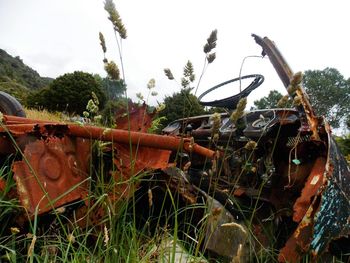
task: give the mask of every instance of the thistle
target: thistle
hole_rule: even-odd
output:
[[[108,18],[112,23],[115,31],[119,33],[119,34],[122,39],[126,39],[127,37],[127,32],[125,27],[117,10],[116,9],[115,5],[113,2],[113,0],[106,0],[104,5],[104,9],[108,12],[109,16],[109,18]]]

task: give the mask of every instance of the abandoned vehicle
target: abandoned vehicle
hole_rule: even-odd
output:
[[[37,216],[45,216],[53,210],[64,208],[67,217],[75,219],[82,227],[98,223],[107,212],[103,207],[85,202],[86,197],[95,188],[90,183],[90,164],[96,156],[91,146],[94,141],[109,142],[102,152],[107,164],[103,169],[106,182],[112,178],[116,182],[108,195],[111,203],[134,198],[139,225],[148,222],[173,224],[174,207],[172,201],[176,200],[179,211],[176,218],[180,238],[189,242],[194,240],[210,256],[238,262],[252,262],[260,250],[269,249],[275,251],[276,259],[281,262],[298,262],[307,255],[314,261],[334,255],[340,257],[350,252],[350,172],[349,167],[332,137],[330,126],[322,116],[316,116],[302,85],[302,73],[294,74],[272,41],[253,35],[256,42],[270,60],[294,104],[294,108],[285,108],[245,111],[245,98],[263,83],[264,77],[258,74],[243,76],[220,84],[206,91],[198,98],[204,106],[224,108],[226,113],[189,117],[174,121],[164,128],[161,135],[146,133],[152,118],[145,113],[145,107],[130,107],[130,117],[117,119],[117,129],[25,119],[22,107],[14,98],[2,93],[0,109],[3,113],[0,130],[0,154],[3,160],[12,153],[12,168],[15,184],[7,194],[18,198],[23,208],[11,219],[20,226]],[[251,83],[239,93],[228,98],[204,102],[211,92],[240,79],[252,79]],[[134,185],[131,179],[139,175],[145,173],[144,179]],[[9,180],[1,178],[0,191],[4,191]],[[198,238],[198,229],[202,229],[203,238]],[[91,205],[95,210],[86,217]],[[153,197],[150,205],[150,189]],[[165,198],[171,194],[174,198]]]

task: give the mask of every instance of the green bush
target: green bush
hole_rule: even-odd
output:
[[[106,97],[102,90],[101,86],[91,74],[79,71],[75,71],[75,72],[62,75],[53,81],[48,88],[45,88],[38,91],[29,96],[27,101],[29,107],[41,108],[45,108],[51,111],[66,111],[70,113],[82,114],[85,109],[88,102],[92,97],[92,91],[96,94],[100,103],[99,106],[101,110],[105,103]]]
[[[187,88],[183,88],[180,92],[175,93],[171,96],[166,96],[164,100],[165,109],[160,112],[159,117],[165,117],[161,123],[163,127],[164,127],[171,122],[178,119],[192,116],[201,115],[206,113],[203,106],[199,104],[197,97],[191,93],[191,89]]]

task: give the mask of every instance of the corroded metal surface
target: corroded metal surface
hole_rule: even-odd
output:
[[[210,158],[214,158],[214,151],[195,144],[191,139],[157,135],[140,132],[148,129],[150,124],[150,117],[146,112],[145,106],[138,109],[133,108],[132,115],[128,119],[131,124],[128,128],[126,118],[122,118],[116,122],[122,129],[113,129],[77,124],[68,124],[46,121],[34,120],[12,116],[4,116],[3,121],[5,125],[0,126],[1,142],[0,154],[6,154],[13,153],[19,150],[23,152],[22,160],[14,162],[13,169],[17,187],[18,196],[24,208],[32,215],[45,213],[53,209],[77,200],[83,200],[88,191],[87,180],[91,163],[91,142],[95,140],[112,142],[108,149],[113,153],[113,160],[115,167],[110,173],[117,183],[113,192],[113,200],[130,196],[136,188],[131,191],[129,187],[131,177],[148,170],[164,169],[168,167],[171,151],[185,151],[198,154]],[[0,187],[5,188],[5,182]]]
[[[325,177],[326,175],[326,180],[324,180],[325,188],[322,193],[321,201],[319,210],[316,215],[313,237],[311,244],[312,253],[316,256],[326,250],[330,242],[343,236],[348,236],[350,233],[350,170],[345,159],[342,155],[333,138],[330,138],[329,147],[329,154],[327,162]]]
[[[118,111],[115,116],[115,120],[116,128],[126,130],[143,132],[147,132],[148,128],[151,126],[152,120],[156,113],[154,112],[148,112],[148,106],[144,103],[140,106],[136,105],[138,104],[129,103],[128,107],[126,107],[122,110]],[[129,112],[126,111],[128,110]]]
[[[90,143],[85,139],[72,139],[68,137],[61,138],[53,137],[46,140],[39,140],[29,143],[25,147],[23,160],[15,162],[13,166],[14,176],[17,186],[17,191],[22,204],[27,211],[31,214],[41,214],[63,205],[84,197],[86,193],[87,185],[86,181],[90,156]]]
[[[315,162],[312,169],[299,198],[295,202],[293,207],[294,209],[293,220],[296,222],[300,222],[306,213],[312,202],[314,197],[317,195],[319,190],[323,183],[323,179],[325,168],[326,161],[325,158],[319,157]]]
[[[36,134],[39,136],[54,134],[63,135],[61,134],[89,139],[114,142],[126,144],[145,146],[148,147],[175,151],[183,149],[189,152],[193,152],[209,158],[214,158],[214,151],[210,150],[195,143],[191,139],[167,136],[117,129],[103,128],[87,125],[83,126],[76,124],[44,123],[40,123],[30,122],[26,120],[23,124],[11,124],[6,126],[6,128],[0,128],[0,133],[4,133],[9,132],[17,136],[25,134]],[[11,116],[5,116],[5,120],[12,120]]]

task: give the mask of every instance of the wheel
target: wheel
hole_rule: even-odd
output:
[[[230,109],[235,109],[240,99],[244,97],[247,97],[251,92],[262,84],[264,80],[263,76],[259,74],[254,74],[252,75],[248,75],[232,79],[224,82],[213,87],[209,89],[203,93],[198,97],[199,103],[204,106],[221,107],[227,108]],[[223,99],[205,102],[201,101],[202,98],[209,93],[227,84],[242,80],[243,79],[248,79],[250,78],[254,78],[254,80],[241,92],[240,93]]]
[[[24,110],[21,104],[12,96],[4,92],[0,91],[0,112],[1,112],[6,115],[11,115],[21,117],[26,117],[25,111]]]

